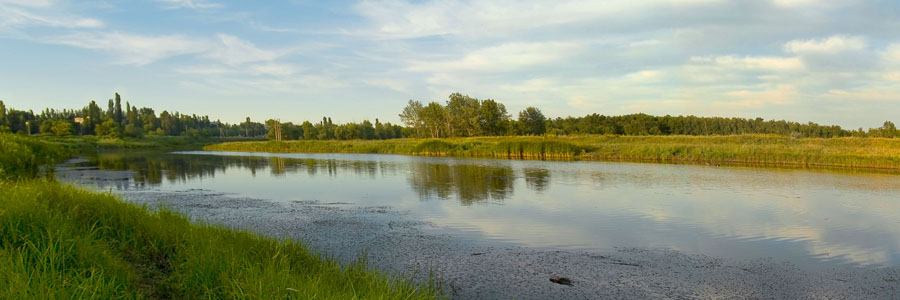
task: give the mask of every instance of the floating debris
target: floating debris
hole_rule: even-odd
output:
[[[563,277],[554,276],[550,278],[550,281],[558,284],[571,286],[573,285],[571,280],[569,278]]]

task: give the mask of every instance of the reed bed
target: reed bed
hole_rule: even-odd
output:
[[[843,138],[797,138],[775,135],[691,136],[638,136],[585,135],[579,136],[544,137],[491,137],[432,139],[418,139],[327,141],[241,142],[210,145],[203,149],[218,151],[266,152],[285,153],[375,153],[438,156],[478,157],[524,159],[583,160],[611,160],[657,162],[683,162],[707,164],[734,163],[829,167],[888,169],[900,169],[900,139],[847,137]]]

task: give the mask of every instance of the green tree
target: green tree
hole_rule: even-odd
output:
[[[301,125],[302,131],[302,136],[304,140],[314,140],[318,138],[318,133],[316,129],[313,124],[308,121],[304,121]]]
[[[38,126],[38,132],[41,134],[52,134],[53,132],[52,133],[53,120],[44,120],[46,121],[41,121],[39,125]]]
[[[318,124],[316,129],[318,136],[317,134],[319,140],[324,140],[335,139],[336,135],[335,134],[335,127],[332,122],[330,117],[323,117],[322,121]]]
[[[542,112],[538,109],[534,107],[529,107],[519,113],[519,122],[522,127],[522,134],[529,135],[541,135],[545,133],[546,129],[545,123],[546,119]]]
[[[375,133],[375,129],[373,125],[370,121],[366,120],[364,120],[360,125],[359,123],[358,132],[358,137],[362,139],[369,139],[367,140],[375,139],[376,137]]]
[[[404,108],[402,112],[399,116],[404,123],[409,127],[413,128],[415,133],[415,137],[424,137],[424,131],[425,125],[423,115],[424,108],[421,102],[412,100],[409,100],[408,105]]]
[[[893,138],[898,136],[898,132],[896,127],[894,123],[890,121],[885,121],[883,125],[878,131],[877,135],[876,136],[888,138]]]
[[[121,126],[123,123],[124,116],[121,105],[121,98],[119,94],[115,92],[115,99],[114,110],[115,108],[114,114],[114,118],[115,122]]]
[[[84,129],[84,134],[96,134],[94,130],[96,126],[102,122],[103,117],[103,113],[101,108],[92,100],[85,109],[86,111],[84,115],[84,123],[81,125]]]
[[[494,136],[502,135],[506,133],[509,120],[509,116],[504,105],[493,100],[492,99],[482,100],[480,108],[479,125],[481,135]]]
[[[95,130],[96,135],[99,136],[109,138],[120,138],[121,136],[120,128],[113,119],[106,119],[103,123],[96,125]]]
[[[421,116],[424,129],[429,134],[431,138],[436,138],[447,137],[447,130],[448,124],[446,112],[443,106],[436,102],[431,102],[421,110]]]
[[[115,106],[114,101],[113,99],[109,99],[108,104],[108,108],[105,114],[106,114],[106,117],[111,119],[115,119]]]
[[[74,128],[72,123],[68,121],[64,120],[57,120],[52,122],[52,131],[55,135],[60,136],[65,136],[72,135],[74,131]]]
[[[479,135],[480,103],[478,99],[457,93],[454,93],[449,96],[445,110],[448,124],[448,136],[474,136]]]
[[[7,116],[7,110],[2,100],[0,100],[0,126],[8,127],[9,126],[9,122]]]
[[[140,117],[140,113],[136,107],[131,106],[129,102],[126,102],[126,106],[125,119],[127,120],[127,124],[132,124],[136,127],[142,129],[143,125]]]
[[[139,112],[141,122],[143,129],[143,131],[149,133],[154,131],[160,127],[159,120],[156,115],[154,110],[150,108],[140,108],[140,114]]]
[[[164,110],[160,115],[159,119],[160,123],[160,128],[164,131],[166,135],[176,135],[177,127],[177,119],[171,114],[167,111]]]
[[[140,138],[143,137],[143,128],[136,125],[139,125],[137,124],[126,124],[124,128],[124,135],[128,137]]]

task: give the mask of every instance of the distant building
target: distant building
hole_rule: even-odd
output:
[[[84,118],[82,117],[75,117],[73,121],[76,123],[83,124],[84,122]]]

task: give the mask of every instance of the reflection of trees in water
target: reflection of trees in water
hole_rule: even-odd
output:
[[[310,176],[336,176],[347,173],[374,179],[380,176],[396,176],[400,174],[408,174],[408,184],[424,199],[435,197],[442,199],[458,198],[463,205],[485,202],[502,202],[513,193],[513,185],[516,177],[512,168],[507,166],[490,166],[471,164],[453,164],[422,162],[405,163],[359,160],[317,159],[312,158],[300,159],[272,157],[196,155],[136,152],[138,153],[103,153],[91,160],[102,170],[129,170],[135,173],[133,183],[135,187],[161,184],[163,180],[174,183],[197,179],[214,177],[217,172],[239,169],[247,170],[254,176],[259,172],[269,171],[270,174],[277,176],[306,173]],[[550,179],[550,171],[539,168],[525,168],[524,173],[528,188],[538,191],[543,191],[548,187]]]
[[[387,169],[396,168],[396,166],[391,164],[386,164],[373,161],[351,161],[331,159],[295,159],[276,157],[270,157],[268,160],[272,174],[280,175],[305,172],[313,177],[321,172],[331,176],[336,176],[343,172],[348,172],[357,175],[364,175],[374,179],[380,170],[383,175]]]
[[[276,157],[255,157],[175,154],[139,152],[135,153],[121,152],[119,153],[103,153],[90,159],[90,163],[96,165],[102,170],[128,170],[134,172],[135,186],[158,185],[164,179],[170,182],[184,182],[188,180],[215,176],[216,172],[224,172],[229,169],[247,169],[254,176],[260,171],[268,170],[274,175],[283,175],[304,172],[312,176],[320,174],[327,174],[331,176],[336,176],[342,172],[347,172],[374,178],[379,174],[398,174],[396,164],[387,162],[365,161],[354,161],[330,159],[295,159]]]
[[[524,170],[526,185],[530,188],[536,191],[540,192],[544,191],[548,187],[550,179],[550,174],[549,170],[545,169],[537,168],[525,168]]]
[[[423,162],[419,162],[410,164],[410,171],[409,182],[412,188],[424,199],[433,196],[443,199],[448,199],[455,194],[463,205],[469,205],[480,202],[501,202],[508,196],[512,194],[514,178],[512,169],[508,167],[500,167],[465,164],[453,165]]]
[[[172,182],[182,182],[196,178],[213,177],[217,170],[222,171],[227,167],[222,164],[221,159],[214,159],[198,160],[182,155],[178,155],[154,153],[144,153],[140,152],[134,153],[124,152],[120,153],[102,153],[90,160],[102,170],[127,170],[135,172],[134,179],[137,185],[149,184],[154,185],[161,183],[164,178]]]

